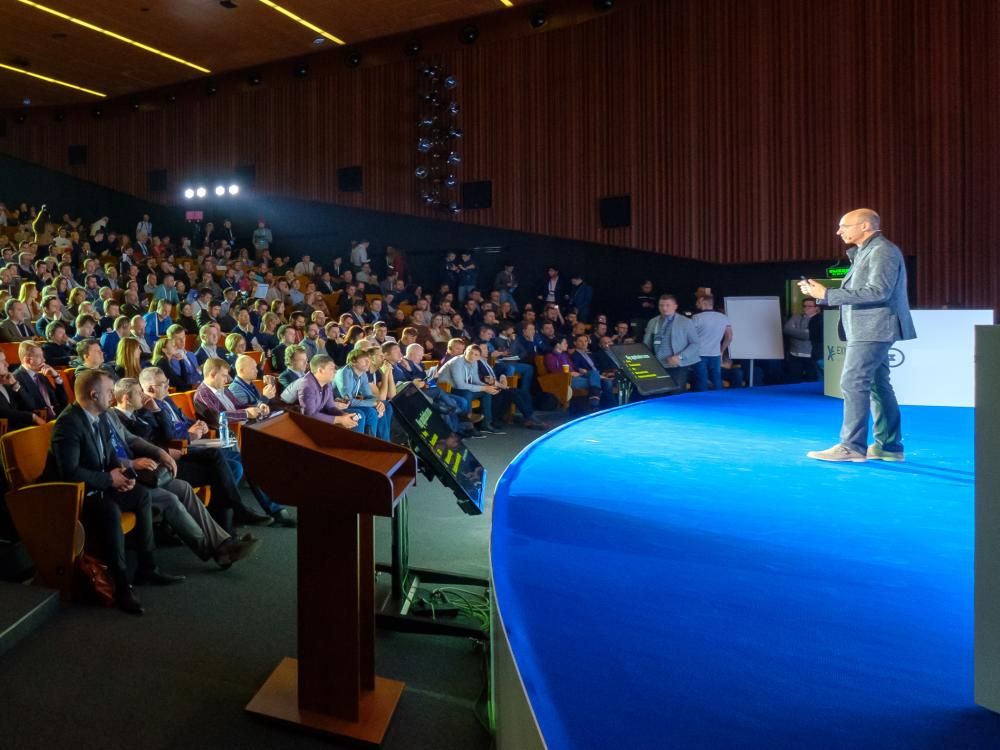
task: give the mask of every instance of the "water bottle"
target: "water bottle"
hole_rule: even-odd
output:
[[[220,412],[218,420],[218,432],[220,441],[223,446],[227,446],[229,444],[230,438],[228,419],[225,412]]]

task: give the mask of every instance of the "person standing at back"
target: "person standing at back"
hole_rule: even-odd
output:
[[[894,342],[917,338],[907,298],[907,274],[901,250],[881,234],[879,214],[863,207],[850,212],[841,217],[836,233],[846,245],[852,246],[847,252],[852,266],[839,289],[828,289],[811,278],[800,282],[801,291],[826,306],[839,306],[847,342],[841,385],[844,402],[844,414],[839,443],[826,450],[807,452],[808,457],[824,461],[847,462],[863,462],[867,459],[904,461],[900,410],[890,381],[889,352]],[[869,409],[874,416],[874,443],[867,446]]]

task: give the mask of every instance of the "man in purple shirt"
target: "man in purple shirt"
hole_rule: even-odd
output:
[[[325,354],[317,354],[310,359],[310,372],[303,377],[301,386],[298,392],[298,401],[302,414],[313,417],[320,415],[327,415],[331,417],[334,424],[349,429],[357,429],[360,416],[356,413],[348,413],[343,410],[345,403],[335,401],[331,384],[336,373],[336,366],[332,358]]]

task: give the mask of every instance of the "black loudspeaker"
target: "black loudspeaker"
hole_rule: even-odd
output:
[[[608,197],[600,199],[599,208],[601,227],[607,229],[612,228],[631,227],[631,196],[622,196]]]
[[[244,165],[236,167],[234,171],[237,183],[241,189],[248,189],[254,187],[256,172],[255,165]]]
[[[341,192],[362,192],[362,166],[338,168],[337,173],[338,190]]]
[[[165,192],[167,189],[168,178],[166,169],[158,169],[156,170],[151,170],[148,174],[148,183],[150,192]]]
[[[70,145],[68,149],[68,162],[70,166],[86,165],[87,161],[87,145]]]
[[[487,209],[492,207],[492,181],[478,181],[476,182],[463,182],[461,188],[461,205],[464,210],[475,209]]]

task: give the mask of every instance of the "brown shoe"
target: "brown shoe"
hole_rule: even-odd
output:
[[[807,457],[823,461],[832,462],[866,462],[866,456],[858,452],[852,450],[841,444],[838,444],[828,449],[821,451],[811,451],[807,453]]]
[[[468,421],[474,424],[481,422],[484,418],[484,414],[473,414],[471,412],[468,418]]]
[[[867,459],[874,460],[880,460],[888,462],[902,462],[905,460],[903,451],[887,451],[876,443],[868,446],[866,455]]]

